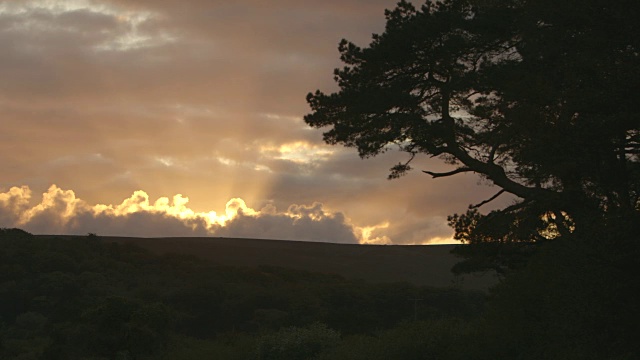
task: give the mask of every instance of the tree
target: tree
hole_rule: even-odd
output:
[[[470,208],[466,214],[454,215],[449,218],[457,240],[477,245],[484,258],[461,270],[494,269],[505,272],[521,263],[534,245],[558,238],[587,238],[595,226],[615,229],[619,235],[615,241],[634,237],[633,232],[620,232],[640,220],[640,118],[637,104],[640,82],[640,37],[630,35],[639,33],[640,2],[629,0],[612,2],[603,0],[457,0],[429,1],[419,9],[403,0],[392,11],[386,10],[386,28],[365,49],[343,39],[338,47],[345,66],[333,72],[340,90],[329,95],[319,91],[308,94],[307,100],[312,110],[304,119],[312,127],[329,129],[323,135],[327,143],[355,147],[363,158],[375,156],[394,147],[408,154],[408,161],[394,166],[388,178],[396,178],[411,170],[411,161],[418,155],[438,157],[455,167],[451,171],[440,173],[424,170],[427,175],[438,178],[469,172],[477,173],[498,187],[496,195]],[[511,206],[482,215],[477,209],[504,193],[514,194],[518,200]]]

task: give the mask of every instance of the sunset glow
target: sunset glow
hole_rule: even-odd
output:
[[[277,146],[263,146],[260,148],[260,152],[263,156],[281,160],[290,161],[299,164],[310,164],[317,161],[327,161],[335,152],[325,145],[320,146],[301,141],[295,141],[297,142],[288,143]]]
[[[309,205],[290,205],[286,211],[280,211],[270,203],[258,210],[249,207],[242,198],[231,198],[226,204],[224,214],[219,216],[215,211],[201,212],[189,208],[189,198],[179,194],[173,196],[171,200],[167,197],[161,197],[152,202],[146,192],[138,190],[119,204],[101,204],[91,205],[76,196],[72,190],[64,190],[54,185],[43,194],[40,203],[32,204],[32,191],[27,187],[14,187],[0,194],[0,214],[9,213],[15,214],[14,225],[35,232],[40,232],[44,229],[50,229],[52,233],[81,233],[87,230],[99,230],[101,234],[123,236],[134,229],[126,229],[128,225],[138,226],[156,237],[163,233],[154,233],[153,225],[168,219],[174,222],[174,226],[181,225],[183,231],[190,230],[192,235],[209,236],[229,236],[229,228],[242,228],[242,237],[263,238],[266,231],[273,238],[292,240],[327,241],[354,243],[379,243],[386,239],[373,239],[370,232],[379,226],[361,228],[354,225],[342,213],[327,211],[320,202]]]
[[[390,166],[407,159],[393,150],[374,159],[361,160],[353,149],[324,144],[321,131],[309,128],[302,119],[310,111],[304,97],[310,90],[335,88],[331,74],[340,63],[335,48],[342,37],[367,45],[372,33],[384,30],[384,9],[393,7],[396,1],[269,2],[248,2],[80,0],[59,1],[33,0],[0,2],[0,78],[0,123],[0,160],[4,166],[0,181],[0,227],[21,227],[38,234],[55,233],[148,236],[224,236],[376,244],[416,244],[449,242],[453,232],[446,224],[446,215],[464,210],[469,202],[480,201],[495,192],[471,175],[433,182],[418,171],[396,181],[386,181]],[[433,170],[444,167],[438,159],[417,159],[415,165]]]

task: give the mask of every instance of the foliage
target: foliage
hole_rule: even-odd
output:
[[[222,336],[216,339],[199,339],[191,337],[177,336],[171,339],[169,347],[161,359],[172,360],[191,360],[214,359],[237,360],[244,360],[251,359],[254,355],[253,351],[254,347],[254,340],[246,334],[237,333],[227,336]]]
[[[409,161],[392,167],[390,178],[396,178],[411,169],[410,161],[420,154],[436,156],[456,167],[450,172],[423,171],[436,179],[470,171],[481,175],[499,188],[495,196],[469,208],[469,212],[450,217],[458,239],[471,244],[497,243],[502,246],[482,247],[483,251],[511,251],[513,243],[538,244],[563,237],[583,238],[592,232],[594,224],[612,228],[621,219],[630,223],[640,220],[640,124],[636,96],[640,82],[640,42],[632,34],[639,32],[640,2],[627,0],[613,2],[602,0],[577,1],[463,0],[428,1],[419,10],[404,0],[393,10],[386,12],[387,23],[384,33],[374,36],[368,47],[362,48],[343,39],[339,48],[344,67],[334,70],[339,92],[328,94],[317,91],[306,96],[312,112],[304,118],[310,126],[329,129],[323,134],[326,142],[356,148],[362,157],[375,156],[395,146],[409,154]],[[503,272],[525,263],[503,256],[485,256],[483,261],[472,260],[459,270],[484,270],[490,267]],[[482,215],[476,209],[504,193],[513,194],[518,200],[511,206]]]
[[[452,318],[413,322],[404,322],[395,327],[373,335],[353,335],[344,339],[338,346],[324,352],[318,359],[380,360],[393,359],[413,360],[426,359],[464,359],[464,354],[468,354],[464,343],[470,330],[468,322]]]
[[[175,255],[157,256],[135,246],[112,243],[91,236],[63,237],[34,236],[18,229],[0,229],[0,359],[77,359],[81,358],[194,359],[205,358],[246,359],[256,355],[264,358],[318,355],[341,343],[340,335],[371,335],[378,331],[389,329],[415,316],[410,298],[421,297],[418,320],[454,317],[466,320],[477,316],[485,301],[485,293],[467,292],[452,288],[438,289],[401,284],[371,284],[348,280],[334,275],[318,274],[273,267],[245,268],[221,267],[196,258]]]
[[[458,240],[471,245],[457,247],[456,252],[467,259],[453,267],[456,273],[494,270],[507,277],[492,292],[486,313],[462,341],[467,347],[464,359],[636,359],[640,317],[637,306],[640,289],[637,260],[640,255],[640,110],[636,104],[640,81],[640,38],[632,35],[640,32],[640,1],[570,0],[454,0],[428,1],[419,9],[404,0],[386,14],[386,28],[364,49],[343,39],[338,48],[345,66],[334,71],[339,90],[330,94],[317,91],[306,96],[312,112],[304,118],[311,127],[324,128],[324,141],[356,148],[363,159],[395,148],[408,153],[408,161],[392,166],[389,178],[396,178],[411,170],[411,161],[419,155],[438,157],[455,168],[447,172],[423,171],[435,179],[472,171],[499,188],[494,196],[448,218]],[[507,192],[517,199],[509,206],[483,214],[478,209]],[[427,349],[416,355],[394,353],[394,358],[425,358]],[[358,336],[355,343],[366,352],[371,339]],[[451,353],[436,358],[455,358]],[[447,341],[442,341],[437,348],[442,350]]]
[[[257,340],[256,359],[263,360],[301,360],[310,359],[329,348],[336,346],[340,339],[340,333],[332,329],[321,323],[315,323],[305,327],[296,327],[282,328],[277,332],[264,335]]]
[[[600,232],[587,241],[557,241],[549,244],[533,257],[524,269],[510,277],[495,289],[482,323],[476,330],[483,341],[478,343],[478,354],[487,354],[480,359],[510,358],[529,359],[634,359],[640,351],[636,336],[640,333],[640,313],[637,306],[640,283],[636,268],[640,252],[627,244],[638,239],[622,239],[615,234],[607,234]],[[608,248],[603,238],[613,236],[628,252],[623,254],[617,249]],[[636,235],[640,230],[636,224]]]
[[[190,359],[214,358],[235,359],[297,358],[334,359],[525,359],[633,359],[638,352],[640,279],[637,275],[638,248],[634,234],[640,233],[639,222],[612,234],[603,229],[580,241],[561,239],[550,243],[532,256],[523,269],[506,278],[492,293],[486,308],[484,293],[417,287],[406,284],[368,284],[331,276],[270,267],[242,268],[219,267],[197,259],[175,255],[158,257],[134,246],[123,246],[85,237],[38,237],[16,230],[0,230],[0,357],[10,359],[79,359],[83,358]],[[421,299],[415,320],[412,299]],[[620,248],[610,248],[608,237],[615,238]]]

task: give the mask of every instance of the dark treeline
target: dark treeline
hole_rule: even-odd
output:
[[[157,256],[135,246],[107,242],[94,235],[70,238],[41,238],[17,229],[1,229],[0,237],[0,359],[200,359],[204,358],[245,359],[305,359],[315,355],[333,358],[359,358],[351,352],[356,351],[366,358],[374,358],[388,351],[415,352],[416,356],[433,347],[433,351],[448,351],[440,339],[452,341],[464,333],[468,323],[480,313],[486,298],[484,293],[413,286],[405,283],[373,284],[349,280],[337,276],[271,267],[245,268],[221,267],[197,258],[178,255]],[[389,350],[374,350],[381,337],[388,338]],[[418,299],[417,312],[411,299]]]
[[[523,269],[509,276],[487,294],[450,288],[419,287],[404,283],[374,284],[344,279],[338,276],[272,267],[243,268],[223,267],[197,258],[180,255],[155,255],[135,246],[107,242],[96,236],[54,238],[35,237],[19,229],[0,229],[0,359],[369,359],[635,359],[640,352],[637,296],[640,280],[636,275],[637,254],[569,241],[556,241],[535,254]],[[593,234],[597,239],[607,234]]]

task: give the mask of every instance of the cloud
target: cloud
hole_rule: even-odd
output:
[[[29,204],[31,196],[31,190],[26,185],[21,187],[13,187],[4,193],[0,192],[0,224],[17,224],[21,222],[21,215],[29,209]]]
[[[91,205],[76,197],[74,191],[62,189],[53,184],[43,195],[40,203],[31,206],[31,190],[27,187],[14,187],[0,194],[0,225],[4,227],[20,227],[30,232],[44,234],[85,234],[90,232],[106,235],[155,237],[186,236],[210,236],[256,238],[344,243],[374,242],[381,243],[389,241],[384,237],[373,238],[371,232],[376,226],[363,227],[355,226],[343,213],[326,210],[322,204],[317,202],[310,205],[290,205],[286,211],[279,211],[271,203],[258,210],[251,208],[240,197],[227,201],[224,214],[218,214],[214,211],[198,212],[188,207],[189,199],[177,193],[172,199],[161,197],[152,203],[148,194],[141,190],[136,191],[128,198],[116,205]]]
[[[286,212],[278,213],[272,205],[258,212],[247,208],[241,200],[237,210],[225,224],[214,233],[218,236],[233,237],[266,238],[287,240],[318,241],[341,243],[358,243],[360,239],[356,237],[356,228],[341,212],[330,212],[323,209],[323,204],[315,203],[309,206],[299,205],[291,205]],[[226,208],[229,210],[229,203]]]
[[[418,171],[396,181],[387,182],[388,168],[407,157],[392,151],[363,162],[354,150],[324,144],[320,130],[309,128],[301,118],[310,110],[305,101],[306,93],[318,89],[334,91],[333,68],[342,66],[336,47],[342,37],[366,46],[374,32],[384,31],[384,9],[394,7],[396,0],[261,1],[175,0],[44,0],[0,1],[0,116],[3,130],[0,134],[0,190],[8,189],[0,199],[0,225],[25,224],[34,232],[96,233],[147,236],[233,234],[303,240],[411,244],[451,238],[451,229],[446,226],[446,216],[492,196],[496,190],[477,186],[477,178],[467,175],[433,181]],[[244,200],[240,213],[223,224],[214,220],[227,214],[227,201],[238,198]],[[417,169],[446,170],[436,159],[415,159]],[[34,199],[30,192],[47,194],[43,199]],[[187,197],[163,197],[185,191]]]

